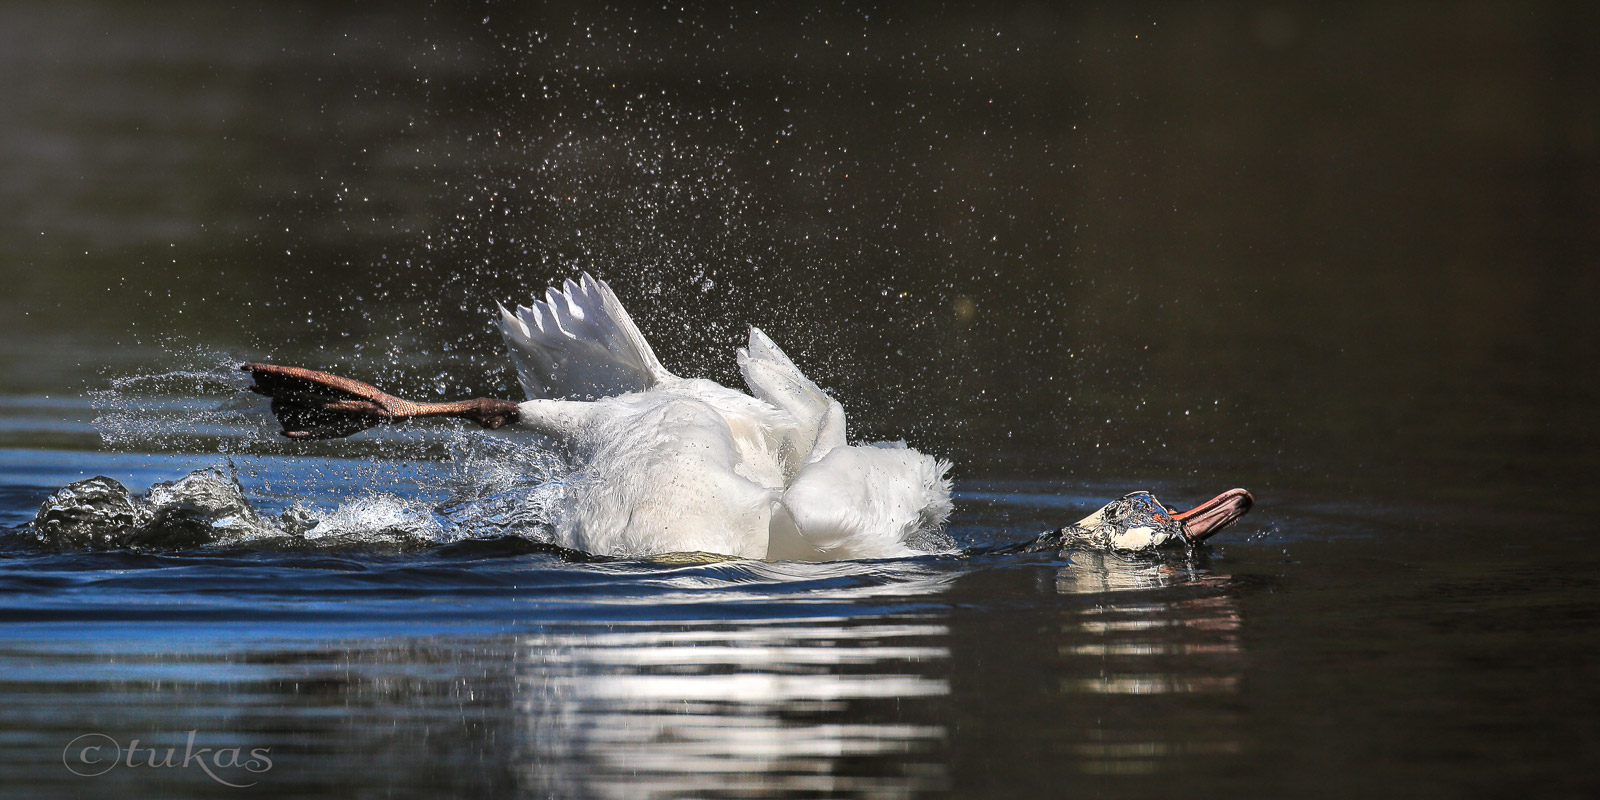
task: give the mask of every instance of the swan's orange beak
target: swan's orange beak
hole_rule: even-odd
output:
[[[1229,526],[1245,514],[1253,505],[1254,499],[1250,492],[1241,488],[1234,488],[1188,511],[1173,516],[1183,527],[1184,535],[1192,542],[1199,542]]]

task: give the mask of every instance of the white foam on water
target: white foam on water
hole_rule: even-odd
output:
[[[340,504],[331,510],[303,509],[312,521],[311,527],[298,534],[305,542],[316,545],[397,544],[437,544],[460,538],[459,529],[446,526],[427,504],[385,493],[371,493]]]

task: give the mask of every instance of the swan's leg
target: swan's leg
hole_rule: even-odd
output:
[[[518,405],[509,401],[481,398],[445,403],[419,403],[390,395],[369,384],[309,369],[256,363],[241,366],[254,377],[252,391],[272,398],[272,409],[283,427],[283,434],[292,439],[315,439],[344,437],[384,423],[419,417],[439,416],[469,419],[487,428],[498,428],[519,418]]]
[[[506,422],[553,438],[570,444],[584,428],[598,419],[607,419],[604,402],[552,399],[534,399],[515,405],[515,416]]]

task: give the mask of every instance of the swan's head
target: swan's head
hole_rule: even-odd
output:
[[[1244,489],[1232,489],[1188,511],[1180,512],[1163,504],[1148,492],[1134,492],[1112,502],[1064,531],[1070,536],[1084,538],[1110,548],[1124,550],[1141,550],[1178,542],[1199,542],[1230,525],[1245,514],[1254,503],[1252,495]]]

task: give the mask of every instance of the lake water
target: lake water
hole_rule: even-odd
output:
[[[933,13],[898,7],[804,13],[550,6],[376,10],[87,3],[0,5],[0,529],[0,783],[15,797],[327,796],[748,797],[1593,796],[1600,650],[1595,333],[1600,187],[1599,15],[1590,4],[1159,6],[1017,4]],[[281,440],[231,364],[254,359],[331,369],[418,399],[516,395],[489,312],[584,269],[610,281],[671,369],[738,385],[732,350],[759,324],[847,408],[853,439],[901,438],[955,462],[954,551],[892,561],[817,564],[592,560],[538,546],[526,515],[544,462],[507,438],[443,425],[301,445]],[[25,524],[64,484],[103,474],[140,493],[197,469],[236,480],[256,511],[338,516],[347,534],[324,542],[99,550],[41,546]],[[1256,493],[1253,512],[1195,552],[981,554],[1067,523],[1133,489],[1187,506],[1236,485]]]

